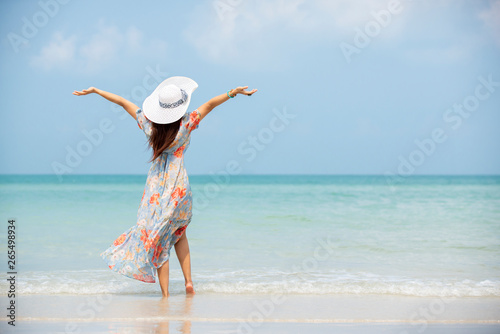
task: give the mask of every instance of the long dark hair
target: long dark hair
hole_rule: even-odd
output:
[[[151,135],[149,139],[149,144],[153,150],[153,155],[150,162],[154,161],[162,152],[170,146],[176,137],[179,130],[182,118],[177,121],[172,123],[166,124],[162,124],[152,123],[152,131]]]

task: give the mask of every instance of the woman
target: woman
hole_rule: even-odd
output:
[[[95,93],[122,107],[137,121],[139,126],[145,133],[153,151],[152,162],[138,212],[137,223],[118,237],[108,249],[100,254],[111,269],[126,276],[145,282],[154,283],[157,273],[163,297],[168,297],[170,248],[174,246],[183,272],[187,294],[194,294],[194,290],[191,275],[189,246],[185,231],[192,218],[192,196],[187,174],[184,167],[183,155],[189,145],[191,131],[197,128],[200,121],[214,108],[239,94],[251,96],[256,90],[247,91],[248,86],[238,87],[211,99],[192,112],[187,112],[192,93],[198,86],[196,82],[186,77],[171,77],[162,82],[144,102],[142,109],[131,102],[117,95],[92,87],[85,90],[72,92],[77,96]]]

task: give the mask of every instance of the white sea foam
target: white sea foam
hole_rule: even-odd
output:
[[[273,294],[277,293],[298,294],[349,294],[356,295],[383,294],[430,297],[434,296],[445,297],[500,297],[500,280],[487,280],[479,281],[469,280],[421,279],[406,277],[382,276],[369,273],[349,273],[345,271],[309,273],[270,271],[246,270],[242,271],[199,272],[193,276],[197,293],[247,294]],[[18,277],[17,292],[22,295],[41,294],[51,295],[66,294],[101,294],[108,293],[131,294],[157,294],[160,290],[158,284],[143,283],[120,275],[108,270],[86,270],[78,271],[30,272],[24,273]],[[183,292],[183,282],[181,273],[173,270],[171,274],[171,293]],[[6,285],[3,281],[0,285],[0,291],[7,291]]]

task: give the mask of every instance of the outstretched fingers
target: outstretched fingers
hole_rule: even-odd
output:
[[[257,93],[257,89],[254,89],[250,91],[243,91],[242,94],[244,94],[248,96],[249,96],[255,93],[256,91]]]
[[[93,93],[95,92],[95,88],[93,87],[88,87],[90,88],[79,91],[75,90],[73,93],[73,95],[79,96],[83,95],[87,95],[88,94]]]
[[[248,89],[248,86],[240,86],[235,89],[236,94],[241,94],[249,96],[257,92],[257,89],[249,90],[251,91],[245,90]]]

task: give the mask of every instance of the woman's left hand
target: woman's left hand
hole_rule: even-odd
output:
[[[243,86],[245,87],[237,87],[237,88],[230,91],[230,95],[232,96],[236,96],[237,94],[241,94],[245,95],[250,96],[256,92],[257,92],[257,89],[254,89],[250,91],[247,91],[248,86]]]

